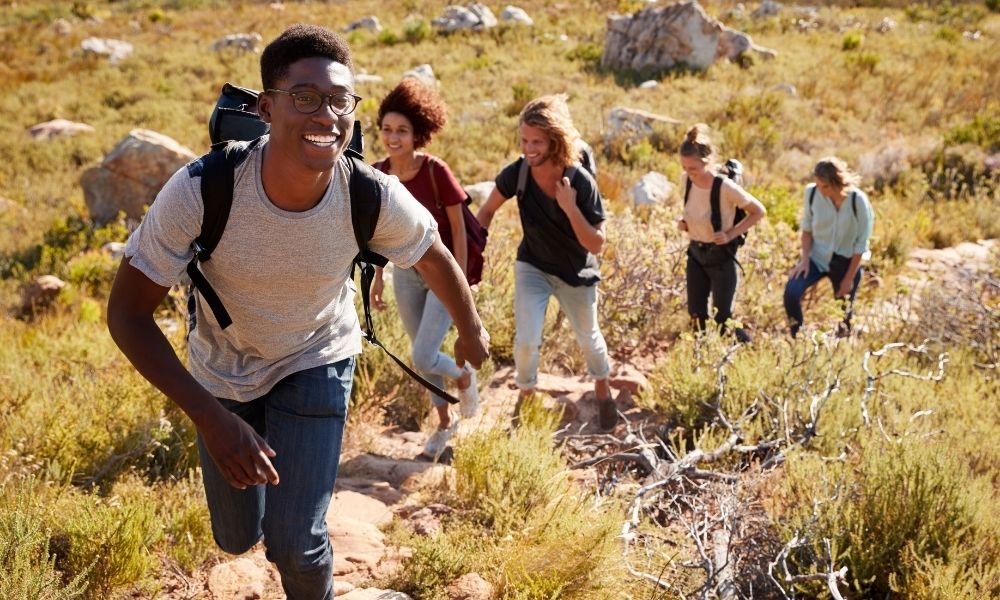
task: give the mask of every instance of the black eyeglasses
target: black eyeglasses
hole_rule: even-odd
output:
[[[314,91],[298,91],[294,92],[277,89],[267,89],[266,92],[283,94],[291,97],[295,108],[302,114],[312,114],[319,110],[325,99],[335,114],[342,116],[352,113],[362,97],[349,93],[320,94]]]

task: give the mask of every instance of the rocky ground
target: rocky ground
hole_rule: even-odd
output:
[[[419,532],[431,535],[440,528],[439,517],[451,509],[434,501],[434,490],[449,473],[447,452],[437,464],[420,456],[427,433],[386,428],[373,438],[366,453],[346,452],[327,520],[335,554],[334,570],[335,592],[339,600],[402,600],[410,597],[395,591],[366,587],[368,581],[397,569],[407,550],[388,547],[381,527],[396,517]],[[163,597],[171,600],[192,599],[217,600],[275,600],[284,598],[276,570],[266,561],[262,546],[245,555],[213,566],[195,574],[165,573]],[[912,289],[906,297],[915,298],[920,289],[930,283],[951,287],[994,270],[996,262],[996,241],[987,241],[938,250],[915,249],[897,282]],[[575,433],[596,433],[597,411],[591,384],[581,378],[541,374],[538,388],[552,408],[564,407],[563,431]],[[460,424],[458,437],[475,430],[510,423],[517,397],[513,368],[499,369],[489,381],[481,382],[481,414]],[[633,393],[647,385],[643,372],[654,362],[647,360],[637,366],[622,364],[612,376],[619,411],[632,423],[648,417],[630,401]],[[456,600],[489,599],[489,584],[473,573],[453,582],[449,596]],[[896,306],[898,311],[911,313],[910,307]],[[583,474],[580,481],[593,479]],[[617,430],[626,428],[620,420]]]

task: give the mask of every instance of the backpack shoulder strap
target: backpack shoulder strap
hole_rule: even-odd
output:
[[[852,190],[851,195],[851,199],[852,209],[855,220],[857,219],[857,199],[856,190]]]
[[[564,171],[564,177],[569,179],[571,186],[577,172],[579,168],[576,164],[574,164],[567,167]]]
[[[716,175],[713,181],[710,195],[711,213],[711,219],[713,231],[717,232],[722,231],[722,223],[720,201],[721,203],[721,188],[723,184],[723,177],[720,175]]]
[[[690,178],[685,178],[684,206],[686,206],[692,185]]]
[[[814,184],[812,188],[811,188],[808,201],[810,210],[814,209],[813,208],[813,205],[816,192],[816,187]]]
[[[428,164],[428,172],[431,183],[434,202],[439,209],[443,209],[440,198],[435,171],[435,160],[429,155],[425,155],[425,159]]]
[[[220,327],[224,329],[231,324],[232,320],[217,294],[199,269],[198,264],[209,260],[222,237],[227,223],[232,205],[235,180],[235,170],[250,154],[259,142],[259,138],[250,142],[228,141],[213,145],[211,151],[199,159],[203,208],[203,214],[201,231],[192,243],[194,254],[186,269],[194,287],[198,290],[209,305]],[[198,174],[195,168],[191,174]]]
[[[524,156],[522,156],[518,174],[517,186],[516,191],[516,196],[520,202],[525,191],[530,168]]]
[[[343,156],[348,169],[352,227],[359,250],[356,260],[381,266],[387,263],[386,259],[368,250],[368,243],[373,236],[378,220],[382,202],[382,187],[380,178],[375,169],[365,163],[362,157],[348,148]]]

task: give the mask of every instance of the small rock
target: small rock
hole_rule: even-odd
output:
[[[981,30],[973,31],[963,31],[963,37],[968,40],[973,41],[978,41],[983,38]]]
[[[500,14],[500,21],[515,24],[519,24],[529,26],[533,26],[533,20],[526,11],[519,7],[511,5],[507,5]]]
[[[631,196],[634,204],[638,206],[658,204],[667,200],[673,192],[675,186],[662,173],[654,172],[649,172],[642,177],[631,189]]]
[[[776,85],[772,87],[772,90],[775,91],[783,92],[791,97],[797,97],[797,90],[795,86],[791,84],[787,83],[782,83]]]
[[[373,15],[369,15],[351,23],[344,28],[345,33],[361,29],[377,33],[382,31],[383,28],[378,18]]]
[[[364,72],[360,72],[355,75],[355,83],[359,84],[362,83],[379,83],[383,81],[383,77],[377,75],[369,74]]]
[[[752,14],[752,18],[763,18],[775,16],[779,14],[783,7],[782,3],[771,0],[765,0]]]
[[[344,581],[340,579],[334,579],[333,584],[333,592],[335,597],[339,597],[352,591],[356,589],[356,586],[354,584]]]
[[[211,598],[223,598],[239,600],[260,600],[263,596],[266,582],[272,577],[266,566],[261,564],[252,557],[242,557],[232,561],[217,565],[209,571],[207,586]]]
[[[449,600],[489,600],[493,597],[494,591],[494,587],[477,573],[468,573],[451,582],[446,590]]]
[[[414,77],[431,86],[436,86],[438,82],[434,74],[433,69],[430,64],[425,63],[411,69],[403,73],[402,78]]]
[[[48,308],[55,300],[66,284],[57,277],[50,275],[44,275],[37,278],[23,289],[20,309],[21,315],[34,315]]]
[[[66,36],[70,34],[72,30],[72,26],[70,22],[63,18],[59,18],[52,22],[52,28],[55,33],[61,36]]]
[[[75,122],[64,119],[56,119],[37,124],[31,127],[28,132],[31,137],[36,140],[41,141],[49,140],[58,137],[69,137],[81,133],[95,131],[94,127],[83,123]]]
[[[232,51],[239,54],[244,53],[258,53],[258,46],[262,41],[262,36],[258,33],[252,32],[250,33],[240,33],[230,34],[216,40],[210,45],[210,49],[215,52],[228,51]]]
[[[605,141],[610,142],[617,140],[629,142],[636,142],[646,139],[654,133],[654,124],[675,126],[681,122],[668,116],[652,113],[644,110],[622,107],[615,107],[610,111],[607,122],[607,131],[605,135]]]
[[[269,8],[272,10],[279,11],[284,11],[285,9],[285,5],[281,2],[273,2],[269,4]]]
[[[131,55],[135,49],[132,44],[121,40],[92,37],[88,37],[81,42],[81,48],[85,54],[93,54],[99,56],[107,57],[112,64],[117,63]]]
[[[465,186],[465,190],[472,200],[472,205],[480,205],[484,203],[492,192],[495,187],[495,181],[484,181]]]
[[[656,80],[647,80],[641,83],[637,86],[641,89],[651,89],[655,88],[659,86],[659,82]]]
[[[897,26],[897,22],[889,16],[884,17],[876,27],[876,31],[880,33],[887,33],[895,30]]]

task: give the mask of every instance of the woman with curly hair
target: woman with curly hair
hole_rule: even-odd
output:
[[[467,273],[468,264],[466,230],[461,206],[468,196],[443,160],[420,151],[446,123],[446,106],[435,91],[415,78],[404,78],[381,102],[377,120],[388,156],[373,165],[384,172],[397,177],[410,192],[436,219],[441,240],[452,252],[463,273]],[[445,307],[430,289],[415,269],[393,267],[393,286],[400,316],[412,345],[412,364],[431,382],[443,388],[445,377],[456,380],[461,416],[467,418],[476,415],[479,402],[475,371],[468,365],[457,365],[452,357],[440,350],[452,321]],[[453,419],[443,398],[429,394],[439,416],[439,426],[426,442],[424,454],[433,458],[440,456],[457,427],[457,419]],[[378,309],[384,307],[382,271],[378,268],[371,295],[373,303]]]

